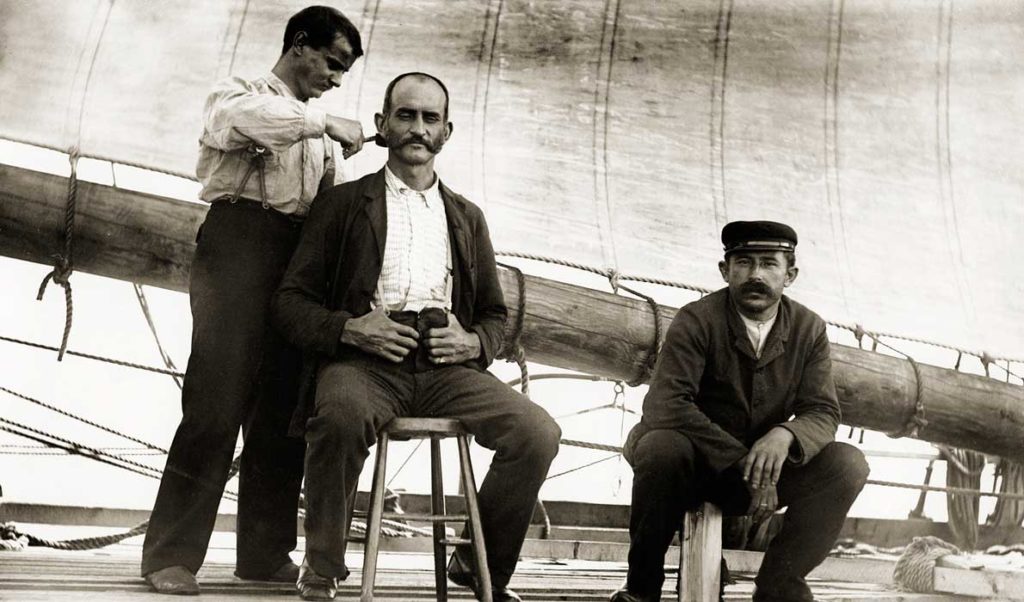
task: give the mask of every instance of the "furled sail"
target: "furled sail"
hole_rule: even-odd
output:
[[[426,70],[449,82],[455,136],[438,161],[446,182],[484,206],[497,246],[637,274],[717,287],[718,231],[728,220],[766,218],[789,222],[799,231],[801,276],[792,294],[829,318],[1010,355],[1021,355],[1024,338],[1024,198],[1024,69],[1024,4],[993,0],[845,0],[549,1],[346,0],[332,3],[354,19],[368,50],[341,88],[317,103],[370,125],[388,80],[402,71]],[[0,5],[0,137],[183,173],[194,170],[201,104],[213,81],[229,74],[251,77],[266,71],[277,58],[286,19],[306,2],[245,0],[73,0],[57,1],[1,0]],[[350,176],[378,168],[382,155],[365,151],[345,168]]]

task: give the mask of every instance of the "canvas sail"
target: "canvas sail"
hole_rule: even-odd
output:
[[[1008,2],[791,0],[783,2],[720,0],[673,2],[483,0],[478,2],[334,1],[360,28],[367,51],[339,90],[316,102],[327,110],[371,124],[388,80],[402,71],[434,72],[450,85],[455,136],[438,161],[445,182],[484,207],[496,246],[619,271],[718,287],[719,228],[729,220],[767,218],[791,223],[799,233],[801,276],[791,293],[827,318],[1012,356],[1024,355],[1023,251],[1024,107],[1024,5]],[[212,83],[225,75],[258,76],[275,63],[286,19],[306,3],[295,1],[2,0],[0,9],[0,137],[188,174],[194,170],[202,100]],[[368,149],[344,168],[351,177],[379,168],[384,155]]]

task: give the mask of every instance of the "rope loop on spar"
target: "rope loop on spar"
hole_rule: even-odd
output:
[[[507,361],[513,361],[518,365],[521,374],[520,385],[521,392],[526,398],[530,396],[529,380],[530,379],[525,349],[520,341],[524,328],[526,309],[526,290],[525,277],[522,271],[517,267],[502,263],[497,264],[512,271],[516,277],[517,283],[517,311],[512,333],[506,344],[499,353],[499,357],[505,357]]]
[[[62,361],[66,351],[73,320],[73,298],[70,277],[74,269],[73,260],[74,225],[77,201],[78,184],[77,167],[79,159],[78,147],[73,147],[68,150],[70,166],[63,233],[64,237],[64,245],[63,252],[54,256],[56,261],[52,271],[45,276],[40,285],[37,295],[37,300],[42,300],[50,280],[64,289],[65,305],[65,325],[58,354],[58,361]]]

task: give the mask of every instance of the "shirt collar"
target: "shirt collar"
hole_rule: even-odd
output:
[[[267,82],[269,87],[279,95],[290,98],[297,99],[296,95],[286,83],[273,72],[269,72],[264,78]]]
[[[439,178],[435,175],[433,182],[427,189],[420,191],[413,190],[389,169],[391,168],[385,164],[384,168],[385,176],[385,184],[389,193],[398,196],[421,195],[428,207],[434,208],[436,203],[442,202],[439,190]]]

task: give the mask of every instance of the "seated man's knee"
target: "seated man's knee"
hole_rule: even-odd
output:
[[[518,429],[523,434],[519,439],[522,443],[522,453],[531,456],[539,462],[549,464],[558,453],[561,439],[561,428],[549,414],[538,406],[535,412],[531,412],[520,424]]]
[[[857,447],[841,442],[834,442],[829,445],[832,451],[833,459],[832,469],[838,473],[843,481],[851,490],[860,492],[866,482],[870,471],[869,465],[864,455]]]
[[[307,424],[307,440],[315,439],[342,445],[346,445],[354,443],[368,447],[377,440],[374,425],[370,415],[360,411],[362,405],[349,403],[349,395],[343,390],[324,391],[318,388],[316,413]]]
[[[634,473],[670,473],[682,470],[692,470],[696,453],[692,443],[685,435],[673,430],[658,429],[647,432],[636,442],[631,456]]]

